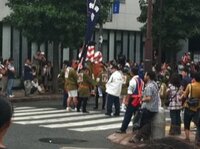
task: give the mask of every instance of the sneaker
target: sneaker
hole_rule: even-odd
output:
[[[111,117],[111,114],[109,113],[105,113],[105,115]]]
[[[10,99],[11,98],[15,97],[15,95],[9,95]]]
[[[121,115],[119,114],[113,114],[114,117],[119,117]]]
[[[70,110],[69,106],[68,108],[67,106],[66,111],[69,112]]]
[[[122,112],[126,112],[126,109],[125,108],[121,108],[120,112],[121,111]]]

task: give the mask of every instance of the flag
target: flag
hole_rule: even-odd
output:
[[[120,1],[118,0],[114,0],[113,7],[113,12],[114,14],[118,14],[119,12],[120,5]]]
[[[86,61],[90,61],[93,62],[94,60],[94,56],[95,46],[93,45],[89,45],[91,46],[88,46],[87,52]]]
[[[99,9],[100,9],[96,2],[96,0],[87,0],[87,24],[85,37],[85,41],[84,45],[80,59],[80,64],[81,62],[80,66],[83,67],[87,53],[88,47],[91,41],[92,35],[96,24],[99,16]]]

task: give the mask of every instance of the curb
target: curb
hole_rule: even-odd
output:
[[[38,95],[24,96],[17,96],[13,98],[8,98],[10,101],[15,103],[20,102],[25,102],[34,101],[49,100],[62,100],[63,96],[62,94],[47,94],[45,95]]]
[[[123,134],[115,133],[111,134],[106,138],[109,140],[114,143],[122,145],[131,147],[135,149],[144,147],[150,144],[146,143],[148,142],[133,143],[129,143],[129,141],[133,135],[132,132],[133,131],[127,131],[127,133]],[[183,143],[186,143],[184,139],[185,137],[183,127],[182,128],[181,135],[177,136],[172,136],[168,135],[169,130],[169,126],[166,126],[165,129],[165,137],[161,138],[161,139],[170,138],[177,140],[178,140]],[[186,144],[190,145],[194,145],[195,143],[195,132],[191,131],[193,132],[190,132],[190,136],[191,142]],[[159,140],[159,139],[155,139],[155,140]]]

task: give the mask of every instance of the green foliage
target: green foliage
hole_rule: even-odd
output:
[[[180,49],[179,40],[182,39],[186,39],[200,34],[200,1],[198,0],[156,0],[156,1],[153,6],[153,30],[154,48],[158,50],[158,44],[159,36],[160,36],[163,42],[162,43],[162,49],[167,50],[173,49],[174,50],[178,50]],[[141,10],[141,13],[137,20],[140,22],[145,23],[141,30],[145,32],[146,28],[147,8],[147,4],[146,6],[145,0],[140,0],[139,2]]]
[[[41,43],[45,41],[57,41],[61,42],[65,45],[72,48],[79,47],[80,43],[83,41],[86,27],[86,19],[87,15],[86,0],[8,0],[7,5],[11,8],[12,12],[10,16],[6,17],[4,21],[8,23],[21,30],[23,33],[29,40],[34,41]],[[107,17],[108,11],[110,7],[111,3],[107,0],[101,0],[100,7],[100,14],[99,23],[104,23]]]
[[[100,0],[100,5],[99,3],[100,7],[100,16],[98,22],[100,24],[104,24],[107,20],[108,15],[113,2],[109,0]]]
[[[76,46],[79,42],[83,40],[84,33],[85,29],[86,17],[86,6],[85,1],[73,0],[34,0],[8,0],[7,5],[11,8],[12,12],[4,21],[5,21],[11,24],[22,31],[25,36],[30,40],[36,41],[39,43],[46,41],[59,41],[64,43],[69,46]]]

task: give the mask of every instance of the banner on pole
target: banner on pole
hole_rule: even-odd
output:
[[[82,52],[80,59],[81,64],[79,65],[83,67],[87,53],[88,47],[91,41],[92,35],[94,31],[95,26],[99,17],[99,9],[100,9],[96,2],[96,0],[87,0],[87,24],[85,38],[85,42],[83,47]]]
[[[118,0],[114,0],[113,5],[113,13],[115,14],[119,14],[120,5],[120,1]]]

